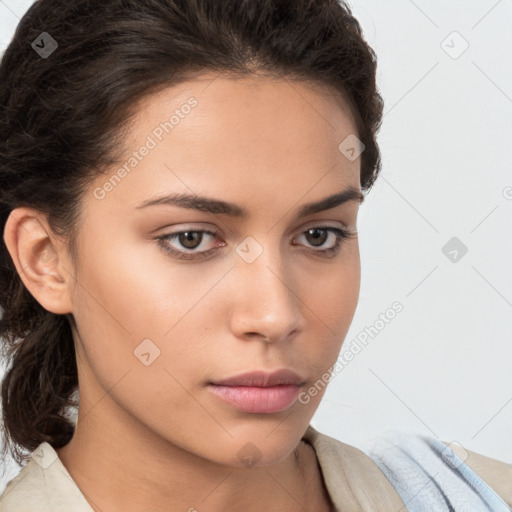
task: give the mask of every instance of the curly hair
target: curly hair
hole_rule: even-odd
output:
[[[45,214],[53,232],[65,238],[71,259],[76,260],[76,243],[81,215],[81,200],[88,184],[120,159],[124,134],[138,101],[156,92],[211,71],[242,77],[261,72],[327,86],[345,98],[355,119],[358,137],[365,145],[360,162],[361,188],[368,192],[382,167],[376,136],[382,122],[383,102],[376,85],[376,55],[363,38],[362,29],[347,5],[339,0],[36,0],[20,21],[0,65],[0,230],[3,234],[11,210],[25,205]],[[2,237],[0,244],[0,335],[5,372],[1,388],[4,447],[21,466],[39,444],[45,441],[57,449],[69,443],[76,426],[69,414],[78,404],[78,377],[72,327],[74,320],[72,314],[60,315],[45,310],[24,287]],[[33,45],[48,33],[55,41],[53,54],[42,55]]]

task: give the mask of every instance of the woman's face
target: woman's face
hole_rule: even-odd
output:
[[[71,282],[72,313],[78,326],[75,333],[79,370],[81,427],[99,434],[102,429],[161,447],[170,444],[211,460],[240,467],[251,460],[262,466],[280,461],[295,448],[320,402],[326,387],[325,373],[334,365],[358,304],[360,281],[360,261],[357,237],[340,241],[340,250],[336,253],[336,229],[356,229],[359,201],[355,198],[321,211],[299,215],[305,205],[319,202],[351,187],[360,193],[360,158],[348,158],[339,145],[356,132],[351,115],[342,102],[323,89],[266,78],[238,79],[204,77],[166,90],[144,100],[127,139],[125,159],[91,184],[85,197],[77,266],[73,270],[76,280]],[[267,372],[287,368],[299,374],[303,386],[280,401],[272,401],[267,390],[259,402],[245,401],[245,407],[223,401],[208,383],[255,370]],[[142,204],[174,193],[195,197],[178,204]],[[199,197],[231,204],[231,209],[217,205],[212,214]],[[247,212],[245,216],[231,214],[228,210]]]

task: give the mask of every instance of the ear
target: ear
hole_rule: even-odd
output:
[[[63,243],[58,241],[49,225],[45,214],[36,210],[25,207],[13,209],[7,220],[4,232],[4,240],[19,276],[27,289],[43,308],[55,314],[66,314],[72,312],[71,292],[73,281],[73,270]]]

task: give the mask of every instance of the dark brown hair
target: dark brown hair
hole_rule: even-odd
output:
[[[383,101],[376,87],[376,56],[363,37],[360,25],[344,2],[328,0],[39,0],[24,14],[0,64],[0,233],[12,209],[26,205],[46,214],[53,232],[67,241],[70,255],[75,259],[83,193],[87,184],[120,159],[124,131],[138,101],[154,92],[210,71],[238,76],[263,73],[325,85],[345,97],[356,120],[358,136],[366,147],[361,157],[361,187],[366,192],[372,187],[381,167],[376,135],[382,120]],[[78,380],[72,331],[73,315],[56,315],[44,309],[24,287],[2,238],[0,245],[0,334],[6,370],[1,389],[4,444],[4,459],[7,447],[20,465],[43,440],[57,448],[67,445],[74,433],[74,420],[67,414],[77,406]],[[59,45],[46,59],[31,45],[46,31]]]

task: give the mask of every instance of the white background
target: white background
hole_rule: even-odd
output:
[[[331,382],[311,424],[322,432],[362,448],[373,438],[388,429],[420,433],[459,443],[466,448],[512,463],[512,30],[512,0],[460,0],[448,2],[441,0],[353,0],[348,2],[362,25],[365,37],[378,56],[378,83],[385,102],[385,114],[379,140],[384,162],[381,176],[360,209],[358,225],[362,267],[361,299],[342,352],[398,300],[404,308],[373,337],[369,336],[367,345]],[[19,20],[32,2],[0,0],[0,50],[7,46]],[[457,237],[469,251],[454,263],[441,250],[452,237]]]

